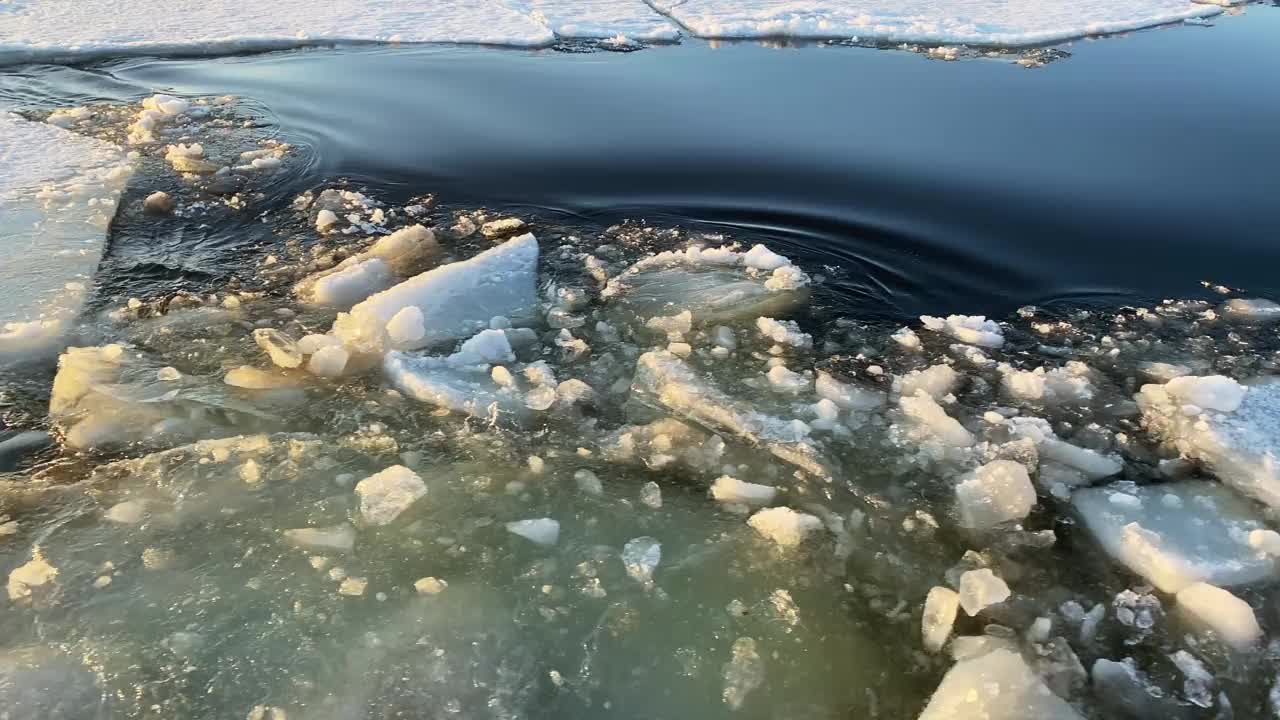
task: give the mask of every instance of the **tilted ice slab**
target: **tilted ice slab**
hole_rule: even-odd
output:
[[[1185,377],[1175,379],[1164,385],[1145,385],[1135,398],[1143,412],[1143,422],[1157,438],[1172,445],[1184,456],[1201,462],[1226,484],[1274,508],[1280,508],[1280,382],[1267,382],[1245,387],[1225,378],[1209,377],[1199,378]]]
[[[900,0],[890,3],[865,0],[649,0],[654,8],[665,13],[694,35],[706,38],[750,38],[783,37],[811,39],[859,39],[865,41],[909,42],[1003,46],[1025,46],[1056,42],[1086,36],[1120,32],[1217,14],[1222,9],[1180,0],[1138,0],[1115,2],[1104,0]]]
[[[0,113],[0,253],[5,258],[0,264],[0,362],[56,352],[58,342],[79,309],[81,298],[99,259],[107,225],[114,213],[119,194],[129,174],[129,164],[120,148],[43,123],[27,121],[15,115]],[[8,18],[0,5],[0,27]]]
[[[973,718],[989,720],[1081,720],[1081,716],[1066,702],[1052,693],[1021,656],[1009,649],[997,648],[983,655],[959,661],[945,676],[918,720],[959,720]]]
[[[533,17],[500,0],[401,0],[394,2],[279,0],[267,3],[251,3],[234,0],[14,0],[0,5],[0,62],[20,62],[42,59],[129,53],[204,52],[215,53],[282,48],[336,42],[445,42],[527,46],[545,45],[555,40],[550,30]],[[635,15],[643,16],[642,8],[636,8]]]
[[[1083,519],[1085,526],[1109,555],[1165,592],[1174,593],[1198,581],[1224,587],[1255,582],[1276,575],[1275,559],[1250,544],[1250,533],[1266,528],[1251,503],[1224,487],[1204,481],[1186,481],[1168,484],[1137,487],[1129,483],[1077,490],[1072,496],[1072,504]]]
[[[526,319],[536,310],[538,245],[533,235],[525,234],[467,260],[435,268],[373,295],[353,307],[350,313],[339,314],[332,331],[351,351],[377,353],[392,347],[399,349],[416,349],[440,342],[465,338],[488,326],[492,318],[500,316],[515,320]],[[421,314],[421,321],[414,317],[417,332],[407,333],[393,325],[395,342],[388,335],[388,323],[407,308],[416,308]]]
[[[678,28],[663,16],[655,12],[641,0],[508,0],[512,6],[522,10],[547,26],[557,37],[587,39],[594,38],[605,39],[617,37],[634,41],[676,41],[680,35]]]

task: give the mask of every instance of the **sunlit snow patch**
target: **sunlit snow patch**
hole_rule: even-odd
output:
[[[779,0],[650,0],[651,5],[673,18],[694,35],[707,38],[737,38],[858,39],[864,41],[986,45],[1011,47],[1051,43],[1074,38],[1126,31],[1220,13],[1221,9],[1179,0],[1140,0],[1120,3],[1095,0],[1079,3],[1056,0],[951,0],[943,3],[930,0],[903,0],[890,4],[861,0],[847,2]]]
[[[542,22],[558,37],[568,39],[603,39],[619,45],[632,41],[653,42],[670,42],[679,39],[679,31],[670,21],[648,8],[642,0],[511,0],[511,4]]]
[[[5,258],[0,264],[0,362],[56,352],[59,340],[78,311],[84,291],[101,255],[106,226],[114,214],[117,200],[130,171],[123,151],[113,145],[75,134],[50,124],[31,122],[14,115],[0,113],[0,251]]]

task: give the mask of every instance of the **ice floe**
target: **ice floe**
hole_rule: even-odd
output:
[[[959,661],[945,676],[918,720],[957,720],[961,718],[985,718],[989,720],[1022,720],[1029,718],[1048,720],[1081,720],[1081,716],[1065,701],[1052,693],[1023,658],[1014,651],[1003,648],[995,648],[984,654]]]

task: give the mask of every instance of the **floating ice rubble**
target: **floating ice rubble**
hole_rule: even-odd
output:
[[[610,703],[660,702],[662,714],[787,713],[792,708],[912,717],[1085,717],[1118,701],[1140,710],[1247,704],[1226,673],[1274,674],[1260,652],[1275,640],[1268,606],[1280,539],[1267,512],[1273,384],[1257,381],[1280,367],[1218,357],[1215,336],[1265,343],[1268,326],[1254,318],[1206,316],[1207,303],[1050,320],[1031,309],[1004,322],[961,316],[885,328],[819,316],[822,281],[764,246],[742,247],[720,238],[625,224],[585,239],[522,220],[485,235],[488,213],[392,208],[352,190],[310,193],[292,209],[313,246],[294,243],[259,266],[260,285],[108,309],[99,343],[63,353],[47,409],[61,446],[58,461],[29,467],[0,496],[0,535],[14,613],[40,612],[92,592],[95,604],[135,618],[101,672],[108,687],[131,686],[129,671],[161,649],[226,678],[227,694],[198,700],[181,685],[156,692],[214,717],[312,705],[323,688],[353,706],[405,707],[432,696],[478,717],[495,703],[529,714],[547,687],[574,713]],[[207,639],[235,631],[248,652],[270,657],[275,642],[297,655],[297,677],[260,677]],[[50,633],[101,652],[94,612],[74,628],[53,621]],[[327,209],[338,219],[321,233],[313,221]],[[1226,671],[1225,653],[1254,664]]]

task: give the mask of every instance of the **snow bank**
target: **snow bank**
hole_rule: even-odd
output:
[[[1273,507],[1280,507],[1280,401],[1280,383],[1268,381],[1247,387],[1223,377],[1178,377],[1163,385],[1144,385],[1135,398],[1143,413],[1143,422],[1155,437],[1173,446],[1184,456],[1201,462],[1224,482],[1240,491]]]
[[[1112,558],[1165,592],[1175,593],[1199,581],[1223,587],[1245,584],[1273,577],[1276,573],[1274,559],[1249,543],[1252,531],[1266,528],[1254,507],[1228,489],[1208,482],[1189,481],[1159,485],[1136,486],[1130,483],[1115,483],[1110,486],[1077,490],[1070,499],[1089,532]]]
[[[1072,3],[1041,0],[948,0],[940,3],[929,0],[900,0],[891,4],[860,0],[651,0],[651,4],[695,35],[706,38],[757,38],[780,37],[820,39],[857,39],[871,41],[1010,46],[1024,46],[1050,43],[1079,37],[1120,32],[1217,14],[1222,10],[1179,0],[1136,0],[1119,4],[1102,0]]]

